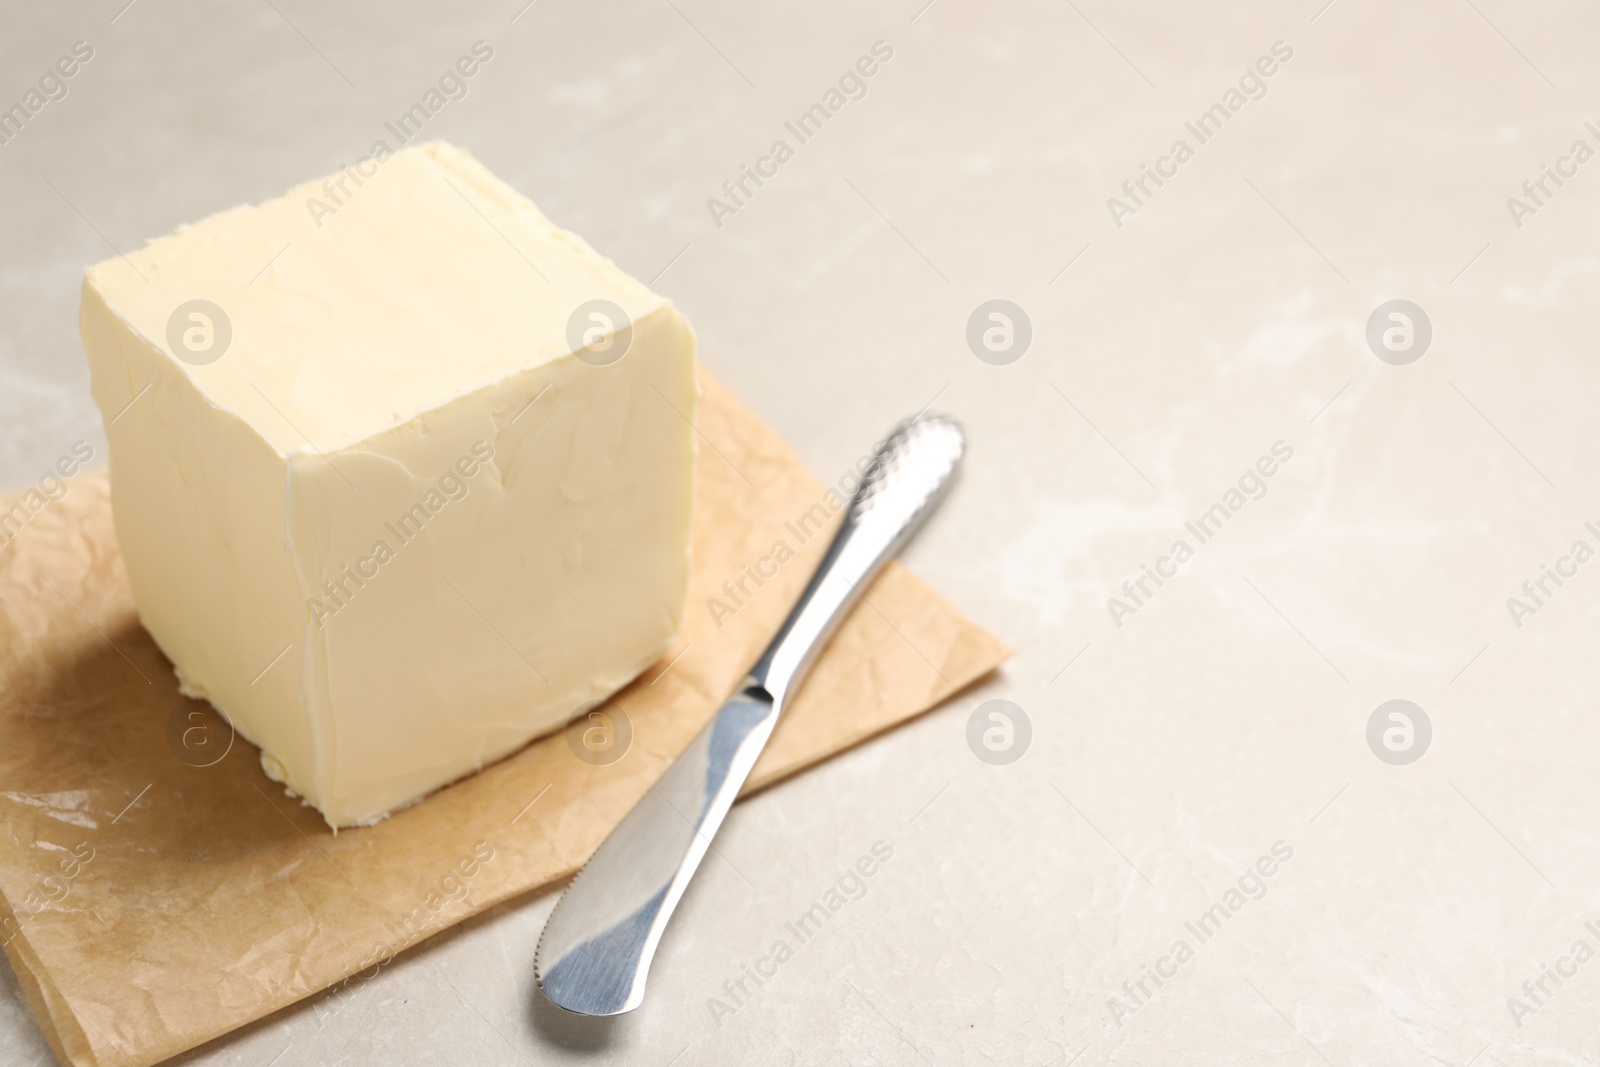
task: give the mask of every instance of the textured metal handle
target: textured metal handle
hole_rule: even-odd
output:
[[[876,448],[840,530],[802,596],[764,656],[751,671],[749,683],[764,689],[781,708],[785,696],[798,689],[811,664],[863,589],[887,561],[903,547],[951,487],[953,474],[965,451],[965,436],[958,422],[942,415],[924,415],[897,424]]]

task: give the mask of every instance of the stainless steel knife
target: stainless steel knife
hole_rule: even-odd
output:
[[[833,543],[778,634],[726,704],[600,846],[567,889],[547,921],[536,952],[535,971],[544,996],[563,1009],[589,1016],[615,1016],[638,1007],[643,999],[649,966],[668,921],[785,707],[833,631],[884,563],[899,551],[946,493],[965,449],[964,433],[954,419],[926,414],[897,424],[875,450]]]

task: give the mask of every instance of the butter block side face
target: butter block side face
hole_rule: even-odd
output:
[[[294,554],[313,596],[307,695],[317,727],[317,794],[325,814],[340,824],[363,822],[505,755],[618,690],[670,647],[681,624],[688,579],[687,535],[693,492],[694,431],[678,412],[692,410],[695,398],[692,334],[675,310],[666,306],[636,325],[629,354],[615,365],[597,368],[572,357],[543,365],[328,458],[300,455],[291,470],[289,507]]]
[[[236,728],[291,768],[309,769],[312,758],[311,732],[300,699],[302,604],[289,594],[297,585],[291,560],[282,548],[282,502],[287,464],[247,424],[208,405],[168,356],[109,309],[101,293],[86,278],[80,306],[80,326],[91,367],[92,389],[109,439],[113,514],[119,544],[143,625],[176,667],[186,690],[223,708]],[[302,794],[312,786],[308,773],[292,777],[290,785]]]
[[[114,512],[142,618],[189,686],[208,696],[263,753],[264,765],[339,827],[370,822],[550,731],[614,692],[672,645],[684,613],[693,491],[695,379],[693,331],[676,311],[457,150],[436,143],[394,154],[331,217],[305,208],[325,183],[311,183],[274,202],[225,212],[87,272],[81,325],[111,446]],[[225,354],[207,363],[174,348],[168,320],[195,298],[223,311],[232,336]],[[574,354],[573,312],[599,299],[621,310],[625,355],[612,363]]]

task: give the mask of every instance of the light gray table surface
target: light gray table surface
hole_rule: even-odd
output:
[[[969,426],[971,451],[958,489],[906,556],[915,571],[1018,651],[1000,675],[933,713],[737,807],[718,841],[732,863],[705,866],[662,947],[645,1007],[615,1025],[581,1025],[540,1004],[530,962],[551,895],[500,907],[411,951],[344,1000],[296,1006],[182,1058],[188,1064],[771,1064],[1588,1063],[1600,1059],[1600,969],[1571,955],[1600,913],[1600,721],[1596,715],[1600,564],[1578,565],[1527,614],[1507,603],[1582,540],[1599,549],[1596,323],[1600,163],[1573,157],[1575,141],[1600,150],[1599,13],[1572,0],[971,3],[474,2],[318,5],[299,0],[46,3],[0,7],[0,108],[14,103],[79,39],[94,57],[0,152],[0,490],[25,486],[79,438],[105,449],[75,320],[82,267],[220,209],[267,198],[355,159],[477,39],[494,58],[429,124],[680,306],[697,328],[702,358],[829,480],[894,420],[931,402]],[[736,1013],[713,1017],[710,1003],[878,840],[894,859]],[[968,749],[968,715],[995,697],[1024,708],[1033,738],[1017,762],[990,766]],[[966,340],[972,312],[992,298],[1015,302],[1031,323],[1031,343],[1014,363],[981,362]],[[1368,719],[1389,699],[1414,701],[1432,726],[1424,757],[1394,766],[1368,745]],[[1381,361],[1368,341],[1368,318],[1395,298],[1420,306],[1432,340],[1408,366]],[[785,129],[880,40],[894,56],[805,144]],[[51,1061],[10,970],[0,969],[0,1065]],[[1281,440],[1294,455],[1203,545],[1185,530]],[[1291,853],[1203,944],[1189,929],[1276,843]],[[795,153],[731,215],[706,203],[781,138]],[[1127,615],[1107,603],[1182,538],[1197,552]],[[1236,100],[1227,93],[1277,41],[1293,54]],[[1228,119],[1203,140],[1187,127],[1221,101]],[[1169,174],[1128,194],[1146,164]],[[1182,138],[1193,158],[1161,162]]]

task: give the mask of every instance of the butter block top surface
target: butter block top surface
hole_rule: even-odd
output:
[[[279,454],[345,449],[512,375],[574,353],[568,321],[589,300],[610,300],[634,323],[668,304],[574,235],[551,224],[528,199],[495,177],[467,153],[440,141],[411,147],[302,186],[262,205],[233,208],[88,268],[84,281],[119,319],[189,378],[207,402],[244,420]],[[221,356],[206,363],[173,349],[168,336],[197,322],[179,310],[198,299],[221,309],[229,336]]]

